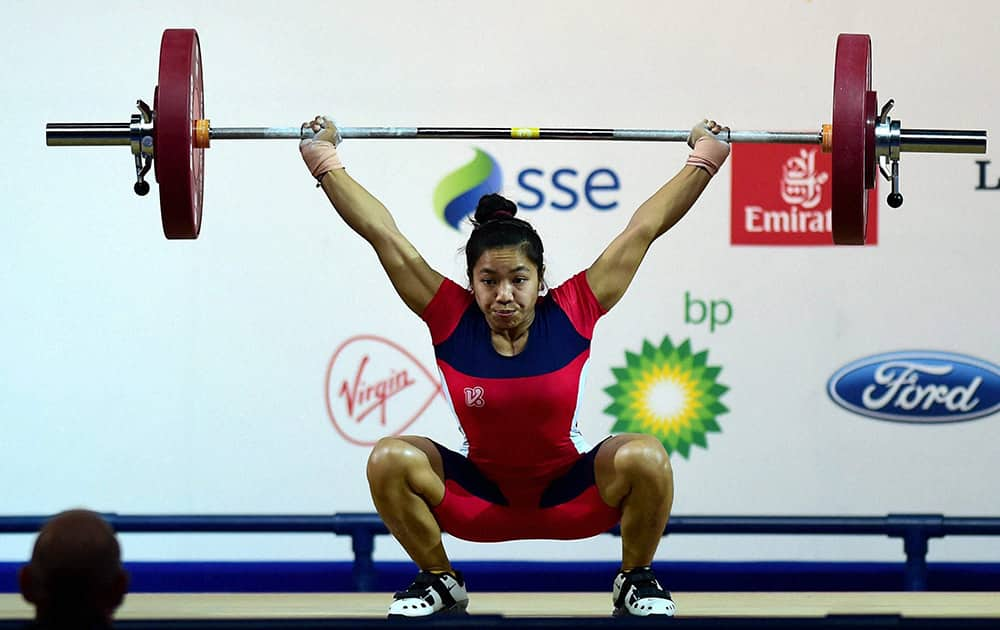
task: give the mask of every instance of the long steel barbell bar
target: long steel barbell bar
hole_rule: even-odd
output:
[[[686,130],[549,128],[412,127],[343,127],[338,129],[344,139],[493,139],[639,141],[684,142],[690,133]],[[898,133],[898,151],[905,152],[962,153],[986,153],[987,132],[978,130],[900,129]],[[103,146],[130,145],[135,137],[131,123],[48,123],[46,127],[46,145],[51,146]],[[312,136],[312,132],[295,127],[223,127],[209,129],[210,140],[248,140],[299,139]],[[729,131],[722,136],[728,141],[736,143],[823,144],[823,132],[773,131]],[[889,143],[880,141],[890,134],[877,133],[877,151],[880,155],[889,153]]]

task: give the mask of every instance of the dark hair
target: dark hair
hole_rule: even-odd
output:
[[[540,282],[543,271],[543,247],[540,237],[529,223],[515,217],[518,208],[515,203],[496,193],[483,196],[479,201],[472,222],[474,228],[465,247],[467,262],[467,273],[471,283],[473,268],[484,251],[497,248],[518,247],[537,268]]]

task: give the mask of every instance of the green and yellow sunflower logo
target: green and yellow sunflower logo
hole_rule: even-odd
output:
[[[603,412],[617,418],[611,433],[637,432],[656,436],[670,454],[678,452],[687,459],[693,443],[707,449],[706,433],[722,431],[715,419],[729,410],[719,399],[729,388],[716,380],[723,368],[708,365],[708,351],[692,353],[689,339],[675,347],[666,335],[658,347],[645,340],[640,354],[625,351],[626,366],[611,368],[618,383],[604,389],[614,400]]]

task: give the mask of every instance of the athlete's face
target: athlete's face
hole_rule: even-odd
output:
[[[504,331],[515,330],[519,327],[529,325],[533,319],[540,284],[539,271],[533,262],[517,247],[486,249],[475,264],[472,276],[473,289],[477,304],[484,314],[491,329],[495,331]]]

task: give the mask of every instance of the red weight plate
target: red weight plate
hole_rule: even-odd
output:
[[[875,145],[875,128],[878,117],[877,93],[874,91],[868,91],[866,96],[865,115],[865,188],[869,190],[875,187],[876,177],[878,172],[877,167]]]
[[[832,218],[834,243],[864,245],[867,225],[867,203],[866,180],[871,169],[867,168],[870,131],[871,139],[872,162],[874,166],[874,118],[869,125],[869,104],[873,101],[874,94],[871,90],[871,38],[865,34],[841,34],[838,38],[835,64],[832,131]]]
[[[203,99],[203,82],[199,38],[195,29],[166,29],[161,40],[158,83],[154,99],[154,140],[156,179],[160,186],[160,205],[164,233],[168,239],[193,239],[198,237],[201,223],[203,194],[204,152],[194,146],[194,121],[204,118]]]

